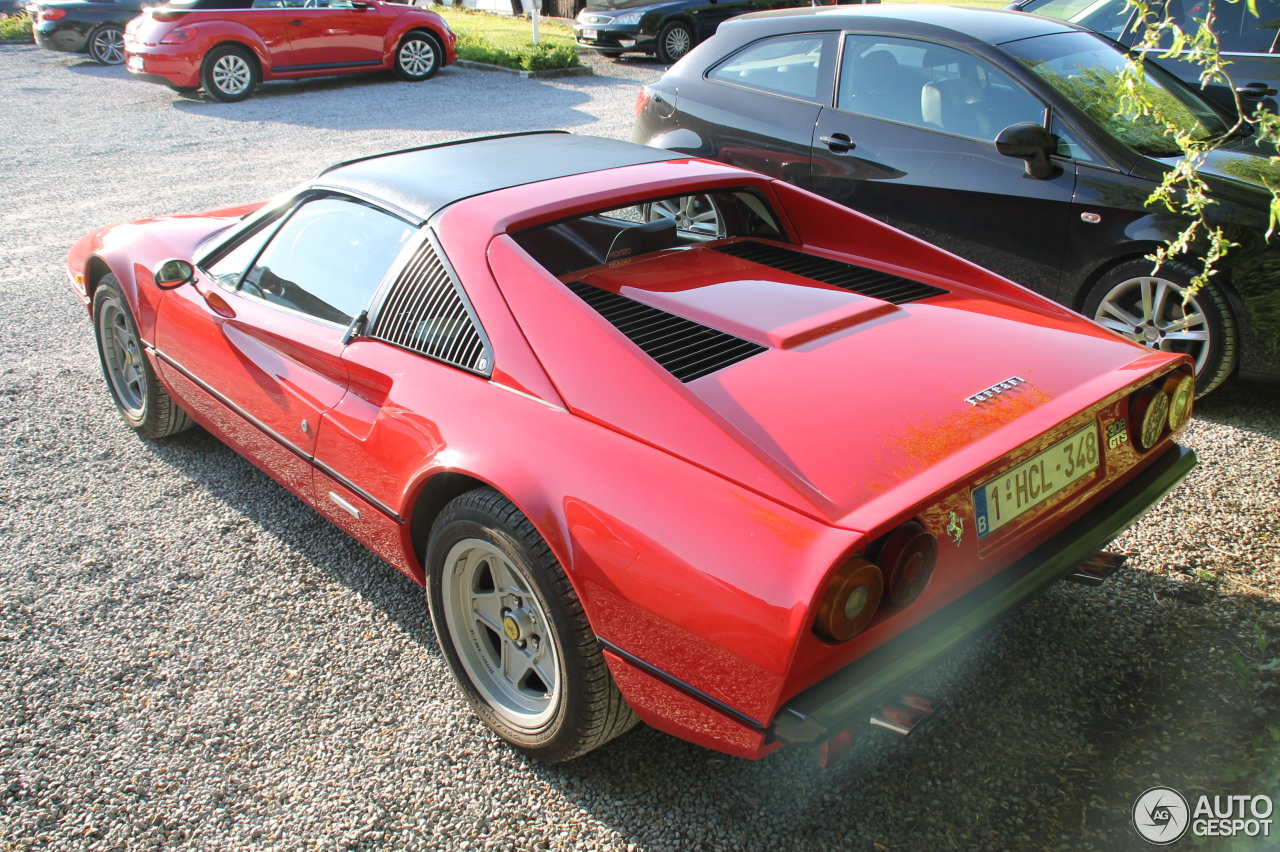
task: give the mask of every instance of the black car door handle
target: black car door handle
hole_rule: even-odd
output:
[[[855,145],[847,135],[840,133],[836,133],[828,136],[823,136],[819,137],[819,141],[828,146],[832,153],[841,154],[846,153],[856,147]]]
[[[298,26],[303,25],[304,21],[300,20],[293,20],[289,21],[289,25]]]
[[[1277,89],[1260,82],[1256,82],[1243,86],[1237,87],[1235,91],[1243,97],[1250,98],[1261,98],[1274,96],[1278,94]]]

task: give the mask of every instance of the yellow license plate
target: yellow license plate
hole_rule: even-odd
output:
[[[972,495],[977,529],[979,538],[993,533],[1089,475],[1100,466],[1100,454],[1096,425],[1091,425],[1058,442],[1024,462],[973,490]]]

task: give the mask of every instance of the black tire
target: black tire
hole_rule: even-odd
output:
[[[446,505],[433,527],[426,554],[427,593],[433,625],[446,661],[477,716],[495,733],[522,752],[546,762],[561,762],[585,754],[630,729],[638,720],[617,689],[581,605],[560,563],[528,519],[507,498],[485,487],[462,495]]]
[[[693,47],[695,42],[693,32],[688,25],[678,21],[667,22],[661,29],[656,42],[656,49],[658,60],[665,64],[673,64],[689,52]]]
[[[122,64],[125,58],[124,53],[123,29],[115,24],[104,24],[91,31],[86,42],[88,55],[95,61],[102,65],[111,66]]]
[[[1125,337],[1153,348],[1190,355],[1196,363],[1197,396],[1208,394],[1230,376],[1235,369],[1238,353],[1238,337],[1236,323],[1226,296],[1216,284],[1211,283],[1192,296],[1183,312],[1182,295],[1197,271],[1184,261],[1168,261],[1154,274],[1150,260],[1136,259],[1122,263],[1102,276],[1087,295],[1082,308],[1082,313]],[[1144,309],[1143,291],[1149,293],[1150,310]]]
[[[246,49],[231,45],[221,45],[209,51],[201,65],[201,83],[206,93],[216,100],[227,102],[237,102],[248,98],[260,82],[260,71],[255,57]]]
[[[417,30],[406,35],[397,49],[395,58],[394,71],[397,77],[406,81],[417,82],[429,79],[435,75],[441,66],[443,50],[439,42],[434,36]]]
[[[141,345],[141,339],[128,304],[114,275],[109,273],[100,280],[93,296],[93,322],[100,362],[112,398],[127,424],[144,438],[162,438],[184,431],[193,425],[190,416],[175,403],[160,383]]]

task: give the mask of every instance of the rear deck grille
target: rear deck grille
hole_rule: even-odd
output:
[[[582,282],[569,282],[567,287],[681,382],[688,382],[715,372],[765,351],[765,347]]]
[[[785,272],[819,281],[859,294],[895,304],[902,304],[946,293],[943,289],[879,271],[782,247],[754,241],[742,241],[713,247],[718,251]]]

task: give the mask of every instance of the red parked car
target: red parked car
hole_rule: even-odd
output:
[[[155,439],[200,423],[406,575],[423,584],[442,653],[479,716],[508,742],[545,760],[566,760],[607,742],[637,721],[731,754],[755,759],[786,744],[827,744],[869,721],[907,732],[930,706],[907,688],[934,661],[1060,578],[1098,582],[1115,565],[1096,554],[1188,473],[1195,456],[1174,441],[1190,416],[1195,387],[1188,357],[1144,349],[1021,287],[849,209],[759,173],[608,139],[529,133],[402,151],[341,163],[274,203],[99,229],[69,252],[69,274],[92,319],[108,389],[128,426]]]
[[[406,81],[421,81],[432,77],[441,66],[456,62],[456,36],[438,14],[426,9],[378,0],[175,0],[163,6],[146,10],[127,25],[124,42],[126,67],[136,78],[164,84],[187,95],[201,88],[221,102],[247,99],[260,82],[390,70]]]

